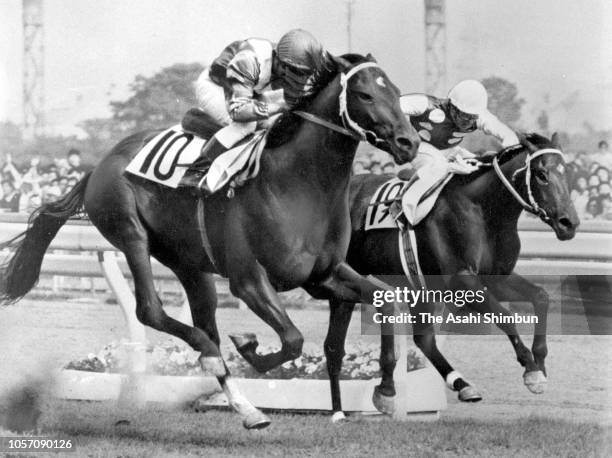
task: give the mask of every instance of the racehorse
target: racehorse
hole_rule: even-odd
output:
[[[523,343],[514,324],[497,324],[509,338],[520,364],[525,368],[524,383],[534,393],[542,392],[546,382],[545,358],[547,354],[546,332],[549,298],[545,290],[513,272],[521,249],[517,226],[519,216],[524,209],[537,215],[552,228],[560,241],[574,237],[579,220],[569,194],[565,173],[564,159],[555,135],[549,140],[537,134],[522,136],[521,144],[503,151],[485,167],[472,175],[455,175],[442,191],[434,207],[421,223],[414,227],[420,268],[425,276],[449,276],[443,288],[478,291],[486,287],[484,302],[470,304],[477,312],[509,313],[498,301],[528,300],[532,302],[537,320],[531,352]],[[347,262],[361,274],[404,276],[399,246],[398,229],[364,231],[366,210],[376,191],[391,175],[355,175],[351,181],[350,199],[352,230]],[[346,333],[355,303],[332,300],[330,304],[330,326],[324,345],[331,387],[333,411],[342,412],[339,383]],[[459,392],[459,400],[476,402],[481,397],[447,361],[436,346],[434,327],[417,319],[413,325],[413,340],[446,381],[449,388]],[[395,392],[393,376],[395,366],[394,335],[381,332],[381,361],[382,379],[373,398],[375,406],[383,412],[392,413]],[[419,303],[410,310],[412,315],[431,311],[428,304]]]
[[[350,235],[348,196],[351,167],[359,140],[367,140],[388,151],[399,165],[413,159],[419,144],[418,135],[401,112],[398,89],[370,56],[347,55],[334,60],[333,68],[321,76],[321,91],[305,104],[300,118],[294,112],[283,115],[272,129],[262,155],[259,174],[236,191],[233,199],[218,193],[207,199],[204,206],[204,225],[198,217],[197,200],[189,192],[173,189],[124,173],[126,166],[144,144],[160,132],[141,132],[124,139],[66,196],[57,202],[44,205],[32,215],[29,228],[22,237],[11,241],[18,248],[3,271],[1,290],[6,301],[14,301],[24,295],[36,284],[45,250],[66,220],[83,209],[100,232],[125,255],[134,280],[138,319],[144,324],[182,339],[201,354],[200,363],[204,371],[216,375],[230,404],[241,417],[246,428],[262,428],[271,421],[239,393],[221,356],[215,316],[216,294],[211,273],[217,272],[229,278],[231,292],[242,300],[279,335],[282,346],[279,351],[264,355],[256,353],[257,341],[253,333],[232,337],[241,355],[259,371],[266,371],[300,355],[304,338],[288,316],[276,293],[301,286],[321,297],[358,301],[363,278],[344,262]],[[194,328],[166,315],[154,287],[150,256],[154,257],[173,271],[184,287],[189,301]]]

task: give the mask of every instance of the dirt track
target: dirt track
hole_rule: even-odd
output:
[[[484,396],[484,401],[476,405],[458,403],[454,393],[448,392],[449,409],[441,415],[448,418],[499,419],[527,418],[533,414],[559,420],[603,424],[612,424],[612,336],[549,336],[548,372],[549,382],[546,393],[538,396],[529,393],[522,383],[522,370],[516,361],[510,344],[504,336],[452,336],[447,337],[442,349],[451,363],[478,386]],[[1,332],[0,337],[0,388],[3,392],[26,373],[35,373],[60,366],[68,361],[100,350],[105,344],[125,336],[125,327],[120,307],[103,303],[51,302],[24,300],[18,304],[0,309]],[[221,335],[226,337],[229,332],[256,331],[262,344],[275,342],[275,335],[250,312],[233,309],[220,309],[218,314]],[[321,346],[327,327],[327,312],[291,310],[289,314],[310,342]],[[348,342],[360,339],[376,342],[376,337],[359,335],[359,320],[353,318]],[[149,330],[149,341],[166,340],[165,335]],[[179,309],[170,307],[168,312],[173,315]],[[222,337],[223,344],[229,344],[228,338]]]

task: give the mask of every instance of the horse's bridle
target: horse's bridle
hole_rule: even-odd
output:
[[[551,219],[543,208],[538,204],[533,195],[531,184],[531,161],[545,154],[555,154],[561,156],[562,160],[566,163],[566,157],[564,153],[558,149],[554,148],[543,148],[531,154],[527,153],[524,166],[514,172],[512,176],[512,180],[513,184],[519,172],[525,171],[525,181],[529,202],[528,204],[502,172],[498,162],[498,156],[493,157],[493,167],[497,175],[507,189],[525,210],[535,215],[540,217],[543,221],[547,222]]]
[[[329,129],[346,135],[360,141],[367,141],[374,146],[385,143],[386,141],[378,137],[374,131],[364,129],[352,120],[348,112],[347,101],[347,96],[348,80],[356,73],[366,68],[375,67],[380,67],[376,62],[364,62],[353,67],[346,73],[341,73],[340,78],[341,91],[338,97],[339,101],[339,113],[343,126],[339,126],[323,119],[311,113],[297,110],[293,111],[293,113],[309,121],[323,126]]]

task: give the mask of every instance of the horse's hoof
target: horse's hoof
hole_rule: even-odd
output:
[[[538,370],[539,371],[526,371],[523,376],[525,386],[529,389],[529,391],[535,394],[540,394],[544,392],[546,387],[547,381],[546,377],[542,371]]]
[[[229,336],[232,341],[239,352],[242,353],[250,350],[255,351],[255,350],[259,344],[256,335],[253,333],[243,333],[245,334],[229,335]]]
[[[348,421],[343,411],[338,411],[334,412],[331,418],[331,422],[334,424],[342,424]]]
[[[221,377],[226,375],[226,369],[223,361],[221,357],[200,356],[199,361],[203,372],[217,377]]]
[[[244,428],[249,429],[261,429],[265,428],[270,425],[271,421],[270,418],[258,409],[255,409],[247,415],[243,420],[243,424]]]
[[[381,393],[379,387],[375,386],[372,401],[377,410],[384,414],[393,415],[395,410],[395,401],[394,403],[395,396],[387,396]]]
[[[458,394],[458,399],[463,402],[478,402],[482,400],[482,397],[475,387],[468,385],[460,390]]]

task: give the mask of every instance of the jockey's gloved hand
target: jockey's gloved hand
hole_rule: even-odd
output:
[[[464,148],[460,146],[456,146],[453,150],[454,154],[454,157],[460,157],[464,159],[473,159],[477,157],[476,154],[475,154]]]
[[[460,174],[464,174],[464,175],[473,173],[479,169],[479,165],[473,163],[469,163],[460,156],[456,156],[454,160],[448,163],[448,171],[451,173]]]
[[[281,99],[276,102],[271,102],[267,104],[268,108],[268,113],[270,117],[275,115],[281,113],[288,111],[291,109],[291,105],[287,103],[286,99]]]

